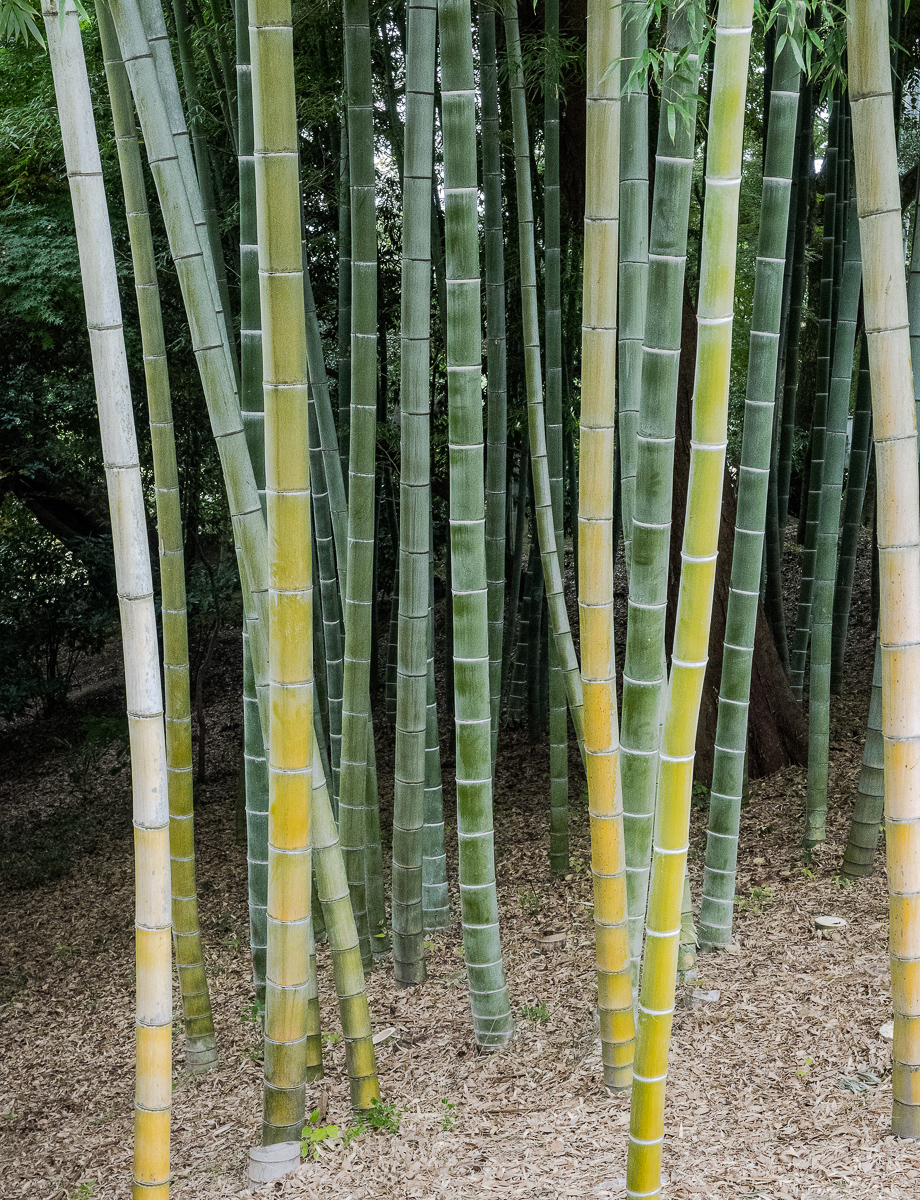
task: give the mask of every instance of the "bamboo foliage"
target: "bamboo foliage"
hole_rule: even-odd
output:
[[[131,754],[136,883],[135,936],[137,970],[134,1198],[166,1200],[169,1192],[172,986],[170,936],[171,920],[168,776],[151,568],[114,252],[77,8],[67,0],[62,16],[54,0],[45,0],[42,7],[76,228],[111,519],[125,667],[127,708]]]
[[[446,248],[448,425],[450,497],[449,501],[456,745],[457,828],[463,941],[476,1040],[482,1048],[499,1048],[508,1042],[512,1027],[499,938],[492,816],[491,726],[484,498],[484,456],[481,385],[480,279],[477,208],[478,204],[475,109],[470,0],[439,0]]]
[[[627,1175],[627,1196],[654,1196],[660,1193],[665,1092],[679,943],[697,723],[707,660],[725,464],[738,215],[744,122],[753,0],[721,0],[718,11],[707,145],[706,189],[701,250],[690,472],[670,684],[661,742],[658,791],[631,1112]]]
[[[778,23],[778,38],[787,37],[773,68],[755,280],[738,493],[716,736],[699,939],[704,948],[722,946],[730,941],[735,894],[735,878],[742,795],[745,783],[748,709],[767,510],[783,286],[783,269],[789,219],[800,75],[791,40],[800,37],[805,7],[801,4],[795,14],[800,27],[787,31],[785,20]]]
[[[401,442],[398,639],[397,644],[396,753],[393,831],[393,953],[396,982],[407,985],[424,981],[422,866],[425,809],[428,673],[430,510],[429,382],[431,290],[430,211],[431,202],[437,10],[435,0],[420,4],[410,0],[408,7],[405,162],[403,189],[403,234],[400,414]]]
[[[200,937],[195,880],[190,694],[184,558],[175,441],[167,361],[153,245],[142,167],[129,86],[110,15],[101,5],[97,16],[110,99],[130,238],[142,342],[153,455],[160,570],[165,692],[165,725],[169,802],[173,934],[185,1025],[187,1066],[194,1069],[209,1069],[217,1063],[216,1042]]]
[[[628,1087],[632,1077],[634,1025],[629,963],[622,800],[620,788],[613,621],[615,382],[616,349],[619,126],[620,111],[618,70],[607,68],[620,54],[620,12],[599,0],[591,0],[588,10],[587,139],[585,231],[585,266],[582,343],[581,463],[578,512],[579,608],[585,712],[585,745],[591,842],[599,1013],[604,1082],[610,1092]]]
[[[917,429],[911,368],[908,309],[901,237],[901,207],[891,88],[887,5],[881,0],[852,0],[848,7],[847,43],[857,205],[861,240],[865,323],[869,355],[878,492],[878,539],[880,570],[880,630],[885,781],[886,846],[890,903],[890,945],[894,1018],[892,1130],[896,1136],[920,1138],[920,1105],[917,1101],[920,1066],[920,992],[916,967],[920,959],[920,933],[917,835],[920,831],[920,798],[917,767],[920,738],[920,703],[916,694],[920,671],[920,493],[917,470]]]
[[[313,738],[312,574],[306,334],[303,295],[298,152],[291,16],[289,0],[250,0],[250,44],[253,90],[253,122],[265,419],[265,469],[269,551],[269,793],[264,1115],[262,1140],[268,1144],[298,1137],[303,1124],[309,1003],[310,833]]]

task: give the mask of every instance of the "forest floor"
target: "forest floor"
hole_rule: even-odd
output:
[[[873,652],[866,585],[854,611],[845,696],[833,700],[828,841],[805,859],[800,845],[806,772],[794,768],[753,785],[743,814],[735,942],[726,952],[701,958],[697,982],[678,987],[664,1141],[665,1198],[738,1197],[784,1200],[920,1198],[920,1145],[890,1137],[890,1047],[878,1031],[891,1017],[887,952],[887,905],[881,848],[873,877],[850,885],[838,875],[861,755]],[[398,990],[383,962],[367,981],[374,1029],[397,1031],[378,1053],[381,1089],[399,1132],[366,1132],[348,1144],[328,1138],[299,1171],[255,1194],[338,1200],[499,1196],[513,1198],[622,1196],[629,1098],[605,1095],[593,1017],[591,893],[586,802],[577,752],[572,755],[572,870],[563,881],[548,874],[546,824],[548,752],[521,732],[503,733],[495,795],[496,856],[504,954],[517,1034],[502,1054],[478,1054],[471,1033],[458,923],[428,940],[429,982],[413,991]],[[133,1072],[133,879],[129,791],[117,740],[105,740],[124,704],[118,648],[85,666],[75,698],[57,718],[0,727],[0,1195],[5,1200],[121,1200],[130,1194]],[[238,831],[238,783],[241,758],[239,640],[223,635],[206,685],[207,777],[195,794],[201,916],[220,1053],[216,1071],[191,1077],[185,1072],[180,1020],[174,1025],[173,1198],[248,1197],[247,1154],[260,1135],[261,1032],[254,1018],[248,949],[245,852]],[[324,1123],[349,1127],[348,1092],[327,946],[317,947],[325,1042],[325,1079],[308,1088],[308,1107],[325,1110]],[[392,736],[381,722],[378,755],[384,817],[391,802]],[[706,811],[693,809],[691,872],[696,895],[701,880]],[[815,916],[844,916],[847,928],[829,938],[817,935]],[[548,931],[566,933],[565,949],[548,957],[538,943]],[[455,863],[450,787],[445,787],[450,862]],[[859,1070],[880,1081],[865,1088]]]

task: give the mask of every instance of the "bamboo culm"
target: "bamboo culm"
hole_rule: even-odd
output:
[[[882,685],[880,645],[876,637],[875,659],[863,756],[848,839],[841,869],[844,874],[852,878],[868,876],[873,872],[880,830],[884,815],[884,746],[882,732]]]
[[[782,50],[773,65],[760,218],[760,234],[756,264],[740,467],[738,474],[737,509],[717,720],[699,937],[703,948],[715,948],[731,941],[742,794],[745,785],[748,711],[766,524],[782,302],[784,257],[786,249],[795,147],[800,72],[790,39],[801,39],[805,5],[796,8],[796,28],[788,29],[784,18],[777,23],[778,42],[786,35]]]
[[[164,671],[165,725],[169,800],[173,938],[179,979],[186,1039],[186,1064],[192,1070],[205,1070],[216,1066],[217,1054],[212,1013],[201,944],[195,878],[191,714],[184,556],[177,461],[166,350],[152,236],[130,88],[109,12],[100,4],[97,17],[112,111],[130,238],[144,362],[153,461],[159,550]]]
[[[75,221],[111,520],[125,668],[126,695],[131,756],[136,885],[135,928],[137,983],[135,1018],[136,1046],[133,1189],[134,1200],[168,1200],[169,1189],[172,987],[170,934],[171,920],[168,773],[154,601],[143,492],[137,446],[114,251],[77,8],[67,0],[62,14],[52,0],[44,0],[42,7]]]

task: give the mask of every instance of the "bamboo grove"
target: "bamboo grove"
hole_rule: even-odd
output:
[[[914,768],[920,744],[920,495],[916,414],[920,405],[920,172],[905,146],[903,14],[879,0],[850,0],[848,12],[795,0],[609,4],[588,0],[582,18],[555,0],[519,8],[515,0],[353,0],[292,6],[291,0],[96,0],[43,0],[42,11],[76,225],[115,550],[131,737],[137,889],[135,1196],[168,1195],[172,931],[188,1068],[208,1070],[219,1054],[196,912],[190,688],[182,504],[159,284],[175,276],[220,466],[242,598],[244,774],[253,988],[265,1031],[264,1144],[299,1140],[308,1084],[323,1075],[315,942],[329,943],[355,1112],[380,1100],[364,978],[376,969],[407,989],[425,982],[425,933],[460,922],[472,1027],[480,1049],[501,1052],[515,1033],[503,958],[494,847],[493,784],[505,737],[549,743],[550,772],[538,810],[553,877],[570,873],[569,831],[582,811],[569,803],[586,780],[594,898],[596,1005],[606,1090],[632,1092],[626,1195],[659,1195],[671,1029],[677,984],[693,978],[696,956],[731,944],[739,832],[747,780],[767,772],[755,736],[779,744],[783,711],[808,747],[786,753],[808,771],[800,834],[806,850],[826,839],[831,703],[844,681],[856,562],[874,555],[877,653],[863,767],[842,874],[868,875],[884,828],[891,910],[894,1134],[920,1138],[920,804]],[[150,429],[135,431],[109,208],[126,211]],[[709,807],[701,887],[687,869],[690,812],[701,787]],[[84,48],[99,42],[108,97],[93,104]],[[100,150],[115,145],[122,191],[103,187]],[[393,786],[377,775],[379,737],[395,739]],[[7,36],[40,34],[20,4],[7,10]],[[138,437],[152,448],[150,479],[139,468]],[[798,588],[787,626],[783,570]]]

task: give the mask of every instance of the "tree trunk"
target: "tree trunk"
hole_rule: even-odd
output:
[[[804,766],[807,762],[807,723],[802,710],[793,697],[772,638],[762,605],[759,603],[752,672],[749,717],[748,768],[750,779],[762,778],[793,764]],[[697,734],[695,776],[708,786],[712,775],[717,714],[736,511],[736,485],[730,469],[723,489],[722,514],[708,661]],[[669,570],[669,593],[666,637],[669,657],[673,641],[690,459],[690,426],[694,373],[696,326],[695,315],[688,301],[684,302],[674,470],[674,488]]]

